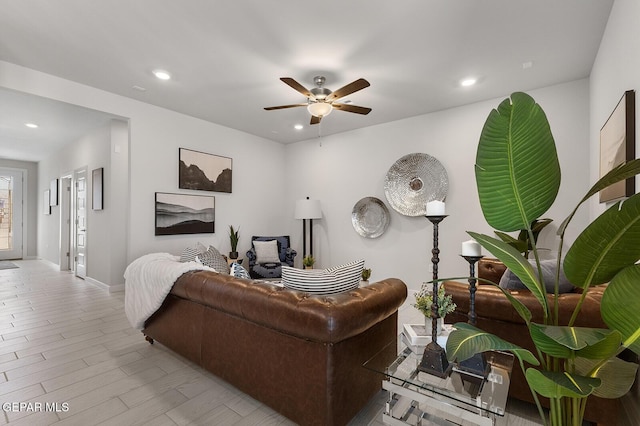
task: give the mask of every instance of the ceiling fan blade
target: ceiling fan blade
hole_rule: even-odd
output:
[[[310,122],[311,125],[318,124],[320,123],[322,116],[313,116],[312,114]]]
[[[324,101],[330,101],[338,99],[370,86],[370,83],[366,80],[361,78],[347,85],[331,93]]]
[[[337,103],[332,103],[333,108],[338,110],[355,113],[366,115],[372,110],[371,108],[358,106],[354,105]]]
[[[287,77],[284,77],[280,78],[283,82],[302,94],[309,98],[309,99],[316,100],[315,95],[295,80],[293,78]]]
[[[276,106],[268,107],[264,107],[265,110],[274,110],[290,108],[297,107],[306,106],[309,104],[305,103],[301,103],[299,104],[295,104]]]

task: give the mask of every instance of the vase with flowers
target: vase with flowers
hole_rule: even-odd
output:
[[[415,294],[415,302],[412,306],[419,310],[425,317],[425,328],[427,335],[431,335],[432,325],[432,315],[433,295],[431,283],[424,283],[420,291]],[[457,305],[454,303],[451,295],[445,293],[444,287],[440,286],[438,290],[438,309],[437,332],[438,336],[442,331],[442,326],[446,315],[455,311]]]

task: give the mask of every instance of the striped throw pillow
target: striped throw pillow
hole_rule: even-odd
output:
[[[338,266],[321,270],[312,269],[308,270],[297,269],[284,265],[282,267],[282,282],[285,287],[291,289],[320,295],[340,293],[357,288],[360,282],[361,276],[365,261],[359,260]]]

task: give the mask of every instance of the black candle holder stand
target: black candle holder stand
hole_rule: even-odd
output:
[[[468,323],[476,327],[477,317],[475,310],[475,295],[476,291],[475,264],[485,256],[473,256],[461,255],[469,264],[469,276],[468,280],[469,284],[470,302],[470,309],[468,315]],[[489,370],[489,365],[484,354],[485,353],[476,353],[471,357],[458,363],[458,368],[475,376],[480,376],[485,379]]]
[[[450,365],[447,359],[445,350],[437,342],[437,321],[439,317],[438,310],[439,310],[438,301],[438,271],[439,255],[440,251],[438,247],[438,225],[448,216],[444,215],[429,215],[425,217],[433,224],[433,245],[432,254],[433,276],[433,287],[431,312],[432,326],[432,340],[426,347],[421,361],[418,370],[443,378],[448,377],[452,369],[452,365]]]

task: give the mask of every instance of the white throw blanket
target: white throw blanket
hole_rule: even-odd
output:
[[[135,329],[142,330],[145,322],[161,305],[177,279],[186,272],[194,270],[214,270],[197,262],[179,262],[179,257],[166,253],[151,253],[143,256],[133,261],[127,268],[124,274],[125,282],[125,310],[128,320]]]

